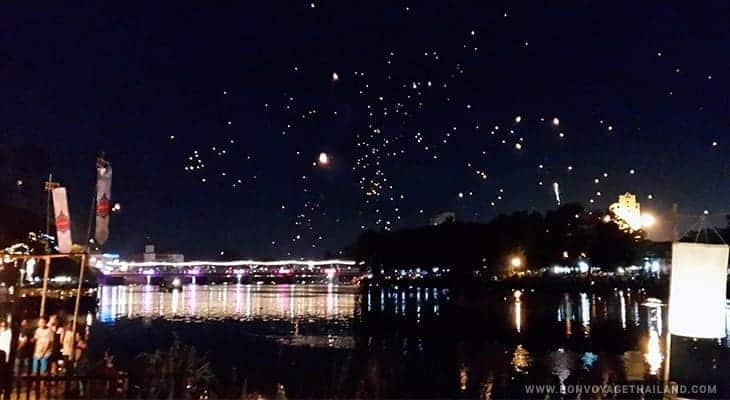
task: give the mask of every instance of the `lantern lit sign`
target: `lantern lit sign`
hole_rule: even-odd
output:
[[[727,269],[729,249],[727,245],[719,245],[692,243],[674,243],[672,249],[672,262],[669,305],[669,329],[672,334],[686,337],[701,338],[725,338],[726,298]]]

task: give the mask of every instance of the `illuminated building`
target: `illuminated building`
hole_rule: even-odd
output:
[[[627,193],[618,196],[618,202],[612,204],[609,208],[613,221],[618,224],[621,230],[632,232],[648,227],[654,224],[655,220],[653,216],[649,214],[641,214],[640,204],[636,199],[635,194]]]
[[[141,260],[145,262],[184,262],[184,255],[179,253],[156,253],[154,244],[146,244],[145,246],[144,253],[140,256],[133,257],[136,260]]]

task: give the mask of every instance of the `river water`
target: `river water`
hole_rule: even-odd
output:
[[[560,293],[533,291],[516,294],[509,290],[493,292],[475,300],[458,297],[445,289],[417,287],[371,287],[363,292],[359,287],[331,285],[226,285],[204,286],[189,285],[170,293],[151,286],[110,286],[98,288],[99,307],[92,330],[90,352],[97,358],[107,349],[122,368],[135,369],[134,356],[168,346],[174,334],[208,356],[221,382],[237,382],[245,377],[247,391],[271,395],[280,382],[290,398],[354,397],[407,398],[543,397],[526,395],[524,385],[621,382],[653,382],[662,376],[666,342],[666,306],[645,296],[642,291],[618,290],[606,293]],[[703,373],[717,379],[728,376],[728,350],[726,340],[710,342],[709,356],[712,369]]]

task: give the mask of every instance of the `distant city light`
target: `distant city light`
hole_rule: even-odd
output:
[[[584,261],[579,261],[578,264],[578,268],[580,273],[587,273],[589,270],[589,265]]]

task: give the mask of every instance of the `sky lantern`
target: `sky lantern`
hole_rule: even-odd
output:
[[[318,164],[321,166],[325,166],[329,165],[330,161],[330,158],[328,154],[324,152],[321,152],[318,157]]]

